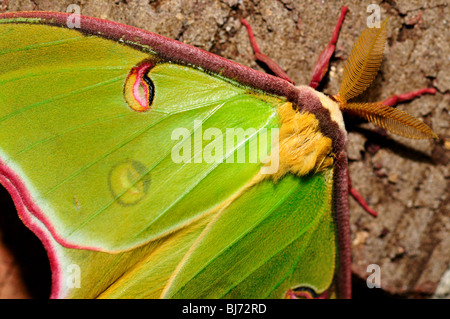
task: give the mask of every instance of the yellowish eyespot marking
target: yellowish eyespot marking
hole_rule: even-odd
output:
[[[144,61],[144,62],[133,68],[131,70],[125,82],[124,87],[124,93],[125,99],[130,107],[132,109],[139,112],[143,112],[150,109],[153,101],[154,95],[154,86],[151,80],[148,76],[148,72],[154,66],[149,62]]]
[[[141,163],[135,160],[129,160],[118,164],[111,169],[109,176],[109,182],[111,193],[117,202],[122,205],[134,205],[144,198],[148,192],[150,184],[150,176],[146,172],[146,167]]]
[[[303,287],[298,287],[293,289],[289,289],[286,293],[285,298],[288,299],[328,299],[331,295],[330,291],[326,291],[321,294],[317,294],[313,288],[302,286]]]

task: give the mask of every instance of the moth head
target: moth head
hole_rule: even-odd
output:
[[[395,134],[405,137],[414,139],[437,138],[436,134],[425,124],[421,121],[402,111],[387,105],[382,104],[382,102],[370,103],[349,103],[348,101],[359,95],[369,87],[373,81],[381,65],[386,38],[386,29],[387,19],[382,24],[380,28],[368,28],[364,30],[355,43],[345,65],[342,82],[340,86],[339,93],[333,96],[341,110],[346,112],[363,118],[370,122]]]

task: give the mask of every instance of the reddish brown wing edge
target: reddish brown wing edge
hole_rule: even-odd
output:
[[[336,276],[338,297],[343,298],[351,298],[351,258],[347,174],[348,174],[347,159],[344,148],[345,144],[345,136],[337,135],[337,124],[331,120],[330,114],[322,108],[310,107],[310,96],[304,94],[287,81],[282,79],[250,68],[197,48],[166,37],[133,27],[115,22],[80,15],[80,28],[76,30],[85,34],[99,36],[134,47],[142,51],[148,51],[147,47],[151,48],[161,59],[179,64],[197,67],[233,80],[245,85],[276,95],[285,97],[299,109],[305,108],[312,112],[318,117],[322,131],[332,138],[334,148],[341,150],[335,164],[334,183],[334,201],[337,229],[339,262]],[[58,298],[61,293],[61,274],[56,251],[49,237],[51,236],[60,244],[69,248],[96,249],[91,247],[77,247],[58,236],[39,208],[34,204],[31,196],[19,176],[3,163],[0,158],[0,182],[10,193],[18,211],[19,216],[27,227],[31,229],[42,242],[48,254],[52,272],[52,289],[51,298]],[[0,14],[0,19],[25,18],[39,19],[42,24],[67,28],[67,21],[71,13],[47,12],[17,12]],[[46,228],[36,223],[35,218],[42,222]]]

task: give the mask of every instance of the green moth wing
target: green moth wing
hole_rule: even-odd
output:
[[[286,297],[290,291],[311,292],[313,297],[333,291],[336,274],[340,272],[335,210],[336,167],[326,166],[319,173],[300,176],[289,173],[274,179],[266,178],[251,184],[274,145],[271,130],[283,130],[281,108],[288,103],[304,107],[307,114],[322,107],[320,100],[306,89],[299,90],[283,80],[260,73],[202,51],[144,31],[101,20],[83,17],[81,30],[66,28],[67,14],[25,13],[0,15],[0,99],[1,181],[12,194],[22,219],[46,244],[53,267],[53,297],[237,298]],[[315,123],[326,148],[342,149],[344,136],[326,111],[307,119]],[[71,289],[64,279],[65,269],[71,265],[79,266],[84,284],[81,290]],[[228,130],[235,132],[230,143],[219,134]],[[286,167],[292,164],[287,160],[280,163]]]
[[[331,207],[332,171],[322,178],[307,177],[298,182],[293,176],[284,179],[276,186],[270,181],[262,182],[233,203],[211,223],[193,251],[186,256],[175,276],[170,281],[164,296],[180,298],[220,298],[283,298],[289,289],[309,287],[318,292],[326,291],[333,279],[335,269],[334,265],[336,254],[334,233],[335,227]],[[305,206],[305,202],[312,198],[320,199],[316,205]],[[244,223],[241,212],[246,211]],[[215,247],[214,251],[206,247]],[[319,270],[311,272],[310,268]]]
[[[62,43],[71,34],[71,42],[81,42],[79,46],[71,46],[73,53],[63,45],[48,45],[44,54],[38,49],[26,49],[37,44],[24,43],[24,47],[5,55],[10,56],[3,66],[2,92],[10,92],[18,85],[24,87],[19,96],[5,95],[2,100],[9,107],[2,108],[2,140],[6,141],[3,151],[7,164],[15,165],[31,180],[29,189],[39,189],[39,194],[32,194],[38,207],[47,207],[46,216],[54,226],[56,235],[64,238],[74,246],[99,247],[103,250],[124,250],[170,231],[170,227],[185,222],[215,204],[203,196],[198,211],[187,211],[183,203],[184,191],[193,189],[206,178],[216,179],[214,172],[219,163],[197,163],[190,165],[173,162],[170,151],[180,141],[171,139],[173,130],[186,127],[192,135],[194,119],[198,120],[204,130],[210,127],[240,127],[247,129],[245,125],[259,129],[271,125],[277,125],[276,108],[244,94],[243,90],[196,70],[173,64],[159,64],[150,73],[156,92],[151,112],[135,112],[128,107],[123,97],[123,86],[130,69],[149,56],[125,46],[116,47],[114,42],[98,38],[88,38],[73,30],[37,25],[19,24],[7,33],[17,39],[20,34],[39,34],[38,41]],[[141,190],[151,201],[126,198],[126,186],[119,185],[121,176],[134,170],[151,184],[150,188]],[[39,66],[37,70],[27,69],[24,77],[18,62],[23,61]],[[103,68],[98,62],[104,55],[116,58]],[[10,127],[27,127],[27,134],[11,131]],[[74,98],[78,92],[86,92],[81,99]],[[119,224],[127,225],[122,229],[110,226]],[[58,60],[68,52],[70,59]],[[76,55],[91,57],[87,62]],[[33,124],[27,126],[28,118],[34,118]],[[190,92],[184,97],[179,97],[180,92]],[[137,213],[147,211],[143,216],[136,218]],[[179,213],[169,213],[172,206]],[[94,243],[101,236],[102,245]],[[51,34],[51,39],[43,38],[46,33]],[[165,216],[171,216],[172,221],[165,220]],[[206,88],[212,94],[203,94]],[[92,196],[92,189],[96,190],[96,196]],[[150,227],[155,222],[161,226]],[[47,64],[41,61],[45,56]],[[43,159],[37,162],[33,158]],[[59,165],[47,165],[53,162]],[[47,33],[42,28],[50,29]],[[205,180],[207,186],[211,181]],[[205,194],[210,193],[206,187]],[[96,52],[97,56],[88,53]]]

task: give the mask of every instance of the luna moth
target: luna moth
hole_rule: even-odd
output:
[[[400,134],[410,137],[435,137],[426,125],[401,112],[382,104],[356,104],[347,101],[363,92],[372,81],[381,61],[386,27],[365,30],[351,53],[339,95],[328,97],[306,86],[296,87],[285,80],[255,71],[187,45],[144,31],[99,19],[81,17],[81,29],[67,29],[67,15],[54,13],[18,13],[1,15],[2,35],[0,65],[2,70],[1,109],[1,182],[12,194],[21,218],[41,239],[48,250],[53,270],[53,297],[150,297],[181,298],[350,297],[349,240],[345,132],[341,112],[345,110],[360,115]],[[68,286],[66,279],[67,269],[80,269],[82,288]],[[231,147],[227,147],[227,129],[233,129]],[[322,66],[316,74],[323,76],[327,66]],[[267,173],[276,162],[277,171]]]

